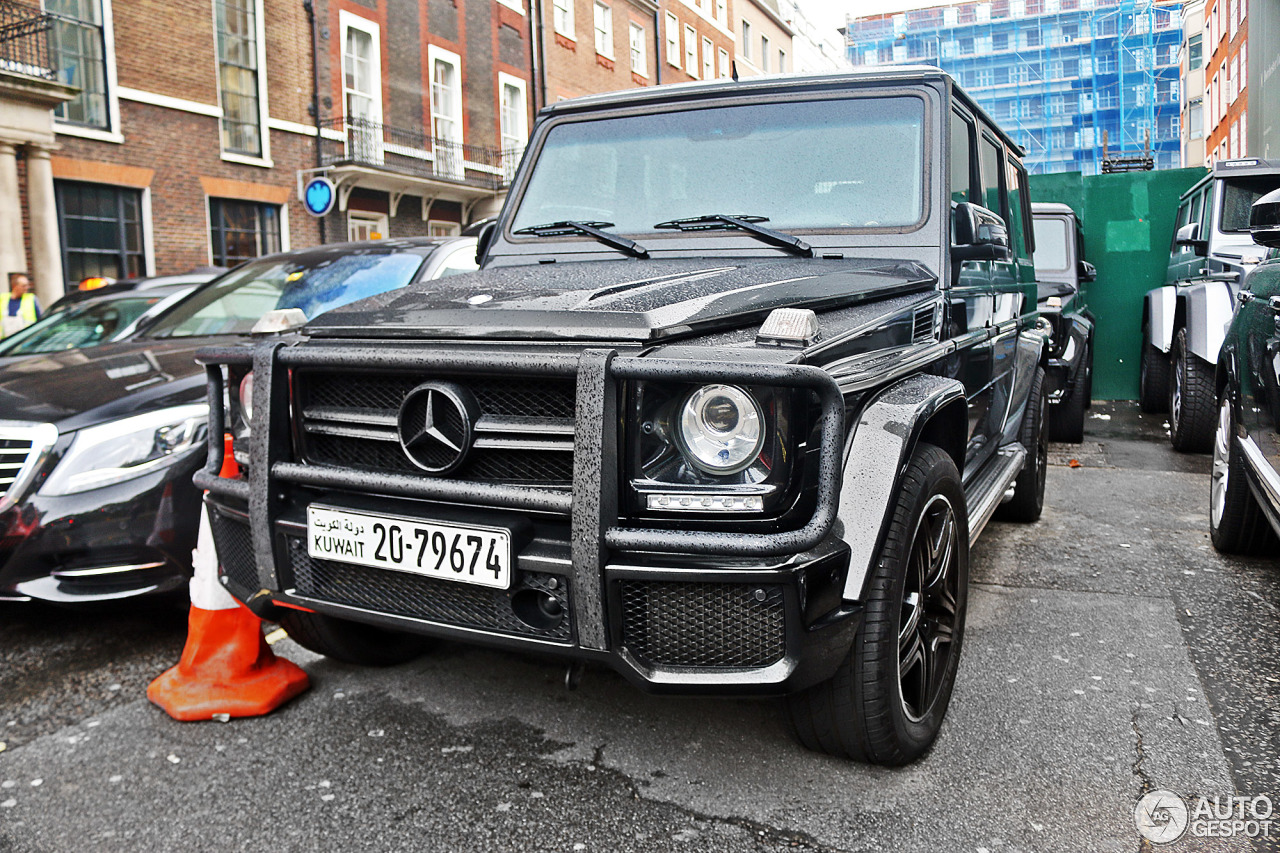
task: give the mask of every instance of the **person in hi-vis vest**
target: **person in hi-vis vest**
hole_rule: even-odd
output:
[[[21,329],[34,323],[40,316],[40,307],[35,295],[31,293],[32,285],[28,276],[23,272],[9,274],[9,293],[0,294],[0,331],[6,337]]]

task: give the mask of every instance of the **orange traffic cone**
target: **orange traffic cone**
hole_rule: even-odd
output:
[[[291,661],[276,657],[263,636],[260,619],[226,592],[217,581],[217,558],[206,507],[202,507],[197,546],[193,554],[194,574],[190,585],[191,599],[188,637],[179,663],[154,680],[148,687],[147,698],[175,719],[186,721],[209,720],[220,714],[237,717],[265,715],[310,687],[306,673]],[[238,472],[228,435],[221,477],[236,477]]]

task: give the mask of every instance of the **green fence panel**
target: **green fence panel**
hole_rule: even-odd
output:
[[[1202,167],[1185,169],[1084,176],[1078,172],[1032,175],[1030,181],[1033,201],[1068,203],[1081,219],[1084,234],[1086,258],[1097,267],[1098,279],[1085,287],[1087,303],[1096,320],[1093,398],[1098,399],[1137,399],[1138,392],[1142,305],[1145,292],[1164,283],[1179,196],[1207,173]]]

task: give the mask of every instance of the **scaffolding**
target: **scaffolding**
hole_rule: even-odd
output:
[[[991,0],[930,7],[897,14],[849,19],[845,40],[850,61],[856,66],[935,64],[948,71],[1027,152],[1026,165],[1032,173],[1076,171],[1095,175],[1102,169],[1104,132],[1110,158],[1149,154],[1156,168],[1179,167],[1179,52],[1182,36],[1179,0]]]

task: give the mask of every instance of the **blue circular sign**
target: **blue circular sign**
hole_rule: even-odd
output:
[[[303,195],[304,205],[308,213],[317,217],[326,216],[332,209],[336,200],[336,188],[332,181],[325,177],[315,177],[306,184]]]

